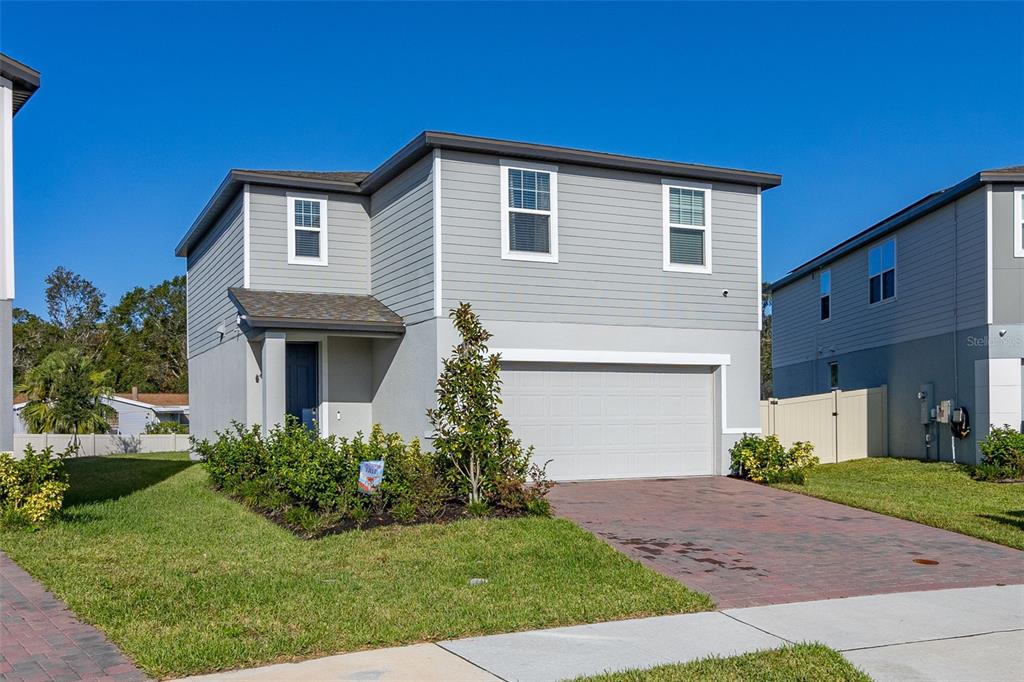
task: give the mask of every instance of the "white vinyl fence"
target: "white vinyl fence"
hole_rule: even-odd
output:
[[[79,445],[78,456],[94,456],[131,453],[145,453],[190,450],[189,434],[160,434],[128,436],[101,434],[78,435]],[[70,445],[74,437],[70,434],[14,434],[14,457],[20,458],[26,446],[30,445],[37,451],[49,446],[56,452],[62,452]]]
[[[887,387],[883,387],[846,391],[835,390],[828,393],[792,398],[763,400],[760,404],[762,433],[766,435],[775,434],[786,448],[796,441],[809,441],[814,444],[816,454],[822,463],[831,463],[874,456],[888,455],[887,424]]]

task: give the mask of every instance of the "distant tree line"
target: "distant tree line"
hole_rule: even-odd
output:
[[[141,392],[188,392],[186,345],[186,288],[184,275],[178,276],[150,287],[137,287],[125,293],[114,307],[107,307],[104,294],[92,282],[63,267],[57,267],[46,279],[47,320],[22,308],[14,308],[13,342],[14,346],[14,382],[17,387],[40,382],[43,374],[53,375],[59,365],[66,376],[69,367],[80,367],[79,375],[93,375],[93,386],[82,390],[126,392],[137,386]]]

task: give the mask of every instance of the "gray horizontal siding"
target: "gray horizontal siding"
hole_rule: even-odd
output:
[[[256,289],[336,293],[357,293],[364,294],[369,292],[369,234],[368,199],[354,195],[328,194],[327,216],[328,220],[328,265],[288,264],[287,242],[288,237],[286,189],[260,186],[250,186],[250,286]]]
[[[212,348],[220,342],[220,335],[216,332],[218,325],[224,323],[229,330],[238,330],[235,325],[236,309],[227,297],[227,288],[244,285],[244,245],[242,209],[243,201],[242,192],[225,211],[217,223],[188,255],[187,306],[188,354],[192,357]]]
[[[558,264],[501,259],[499,158],[445,151],[442,160],[442,186],[443,302],[446,309],[467,300],[487,319],[523,321],[557,321],[602,324],[744,330],[756,329],[758,298],[755,188],[715,184],[713,191],[712,220],[712,275],[663,271],[662,177],[649,175],[563,165],[558,172]]]
[[[992,191],[993,261],[993,324],[1024,324],[1024,259],[1014,256],[1014,231],[1022,228],[1014,225],[1013,184],[993,185]]]
[[[427,156],[372,195],[370,207],[372,231],[370,251],[372,294],[411,324],[433,317],[433,194],[432,157]]]
[[[954,330],[954,299],[958,302],[957,328],[962,329],[984,325],[987,318],[986,191],[979,190],[908,225],[895,232],[897,256],[896,300],[869,306],[868,297],[868,245],[830,264],[832,281],[831,320],[820,322],[817,272],[813,273],[775,292],[773,304],[773,365],[779,366],[816,359],[819,349],[822,357],[928,337]],[[957,273],[954,291],[954,268]]]

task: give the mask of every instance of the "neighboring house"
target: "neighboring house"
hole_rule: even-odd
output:
[[[819,393],[833,388],[850,389],[887,385],[889,453],[896,456],[952,460],[954,445],[958,461],[976,462],[978,441],[988,433],[990,424],[1022,427],[1022,359],[1024,355],[1024,166],[982,171],[949,188],[933,193],[795,269],[773,285],[773,375],[775,396],[781,398]],[[968,411],[972,434],[954,442],[950,424],[932,419],[932,411],[945,400]]]
[[[101,400],[115,409],[117,416],[111,423],[111,433],[126,436],[137,436],[145,433],[147,425],[154,422],[170,422],[189,425],[189,394],[169,393],[140,393],[134,390],[130,393],[120,393]],[[15,400],[13,412],[16,433],[26,433],[26,428],[19,415],[26,403],[24,396],[18,396]]]
[[[13,160],[13,117],[39,87],[41,77],[37,71],[0,53],[0,405],[10,405],[13,400],[13,360],[12,315],[15,290],[14,263]],[[0,410],[0,451],[11,451],[13,447],[13,427],[12,414],[6,410]]]
[[[426,131],[370,173],[231,170],[176,249],[188,262],[188,352],[193,434],[202,439],[235,421],[272,427],[291,413],[327,434],[350,436],[377,423],[408,438],[432,436],[425,411],[433,405],[441,361],[459,340],[447,313],[461,301],[470,301],[493,337],[489,346],[503,356],[504,414],[557,480],[726,473],[728,447],[744,432],[758,432],[761,191],[781,184],[777,175]]]

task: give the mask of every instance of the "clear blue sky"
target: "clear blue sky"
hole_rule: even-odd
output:
[[[114,301],[129,287],[154,283],[185,270],[172,249],[230,167],[369,170],[423,129],[435,129],[782,173],[784,184],[764,197],[764,276],[771,279],[930,191],[953,183],[980,169],[1024,162],[1024,4],[630,4],[406,5],[384,4],[23,4],[4,1],[0,9],[0,49],[42,71],[43,87],[15,120],[17,305],[44,313],[42,279],[59,264],[90,277]]]

